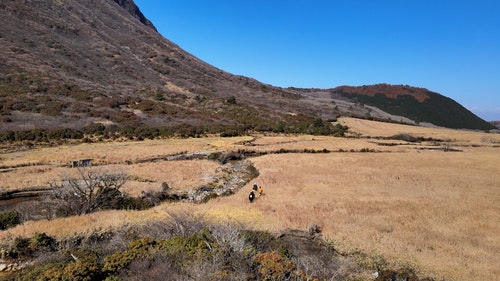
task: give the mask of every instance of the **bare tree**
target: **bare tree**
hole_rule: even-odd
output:
[[[123,172],[111,172],[101,168],[77,167],[78,176],[63,176],[61,183],[50,183],[54,189],[53,198],[59,202],[60,209],[68,215],[78,215],[90,213],[110,205],[111,202],[122,195],[119,189],[124,185],[127,180],[127,175]]]

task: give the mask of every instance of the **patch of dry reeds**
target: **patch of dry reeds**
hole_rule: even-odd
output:
[[[261,226],[273,232],[289,228],[305,228],[311,221],[322,226],[324,235],[334,240],[338,247],[346,252],[358,249],[389,258],[394,262],[402,262],[414,265],[431,275],[458,280],[467,280],[472,277],[487,280],[499,275],[497,264],[500,242],[500,208],[498,204],[500,176],[497,171],[499,163],[498,150],[484,149],[473,152],[459,153],[431,152],[393,153],[348,153],[276,155],[267,155],[254,160],[261,175],[255,180],[263,186],[265,195],[251,204],[245,202],[249,188],[236,194],[234,198],[223,198],[208,204],[214,204],[214,210],[223,206],[233,205],[238,210],[244,201],[247,208],[259,213],[253,217]]]

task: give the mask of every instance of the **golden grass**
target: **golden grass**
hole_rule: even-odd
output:
[[[438,139],[451,141],[456,144],[469,145],[485,145],[500,144],[500,134],[494,134],[480,133],[469,130],[456,130],[444,128],[432,128],[379,122],[353,118],[340,118],[339,121],[342,125],[347,125],[351,131],[355,132],[363,136],[367,136],[376,137],[376,136],[387,137],[402,133],[406,133],[416,137],[422,136],[421,137]]]
[[[199,186],[210,183],[214,175],[215,170],[221,165],[217,162],[206,160],[196,160],[192,161],[168,161],[144,163],[125,166],[125,171],[131,180],[128,181],[122,189],[131,196],[135,196],[139,195],[141,191],[151,191],[149,190],[159,191],[163,182],[165,182],[173,189],[185,189]]]
[[[426,275],[451,280],[495,280],[500,274],[498,263],[500,256],[500,147],[500,135],[477,132],[398,125],[348,118],[340,119],[354,131],[365,136],[390,136],[401,133],[447,140],[447,145],[460,148],[461,152],[428,151],[416,149],[433,145],[429,143],[379,147],[373,139],[354,139],[310,136],[259,136],[251,147],[237,143],[251,138],[214,138],[179,140],[165,140],[130,143],[97,144],[47,149],[12,155],[1,155],[1,165],[34,161],[61,162],[76,158],[93,158],[115,163],[184,151],[192,152],[216,149],[252,149],[266,151],[285,149],[326,149],[333,151],[368,148],[383,152],[376,153],[336,152],[325,154],[271,154],[251,159],[261,174],[255,181],[263,186],[265,195],[250,204],[247,197],[252,181],[233,196],[213,199],[206,204],[166,203],[152,209],[138,212],[112,211],[50,221],[27,222],[15,228],[0,232],[1,240],[22,236],[30,236],[37,232],[44,232],[58,237],[102,229],[112,229],[123,225],[168,218],[170,213],[179,211],[206,215],[218,221],[235,220],[246,224],[250,227],[278,232],[290,228],[304,229],[311,221],[322,227],[325,238],[331,239],[338,249],[345,251],[359,250],[383,256],[395,263],[402,262],[413,265]],[[212,161],[192,161],[147,163],[117,166],[125,169],[137,179],[149,179],[154,183],[132,181],[128,187],[136,194],[142,189],[158,187],[164,180],[174,187],[182,188],[203,183],[209,179],[218,165]],[[18,174],[0,173],[0,186],[13,185],[21,186],[33,177],[54,175],[64,168],[48,165],[20,168]],[[13,176],[24,176],[24,182],[10,183]]]
[[[292,228],[305,228],[311,221],[322,226],[325,235],[340,243],[339,247],[349,250],[358,248],[396,260],[401,260],[415,264],[427,271],[459,280],[466,280],[473,276],[486,278],[498,274],[497,261],[500,243],[500,209],[498,204],[500,175],[496,172],[498,168],[498,155],[485,150],[481,155],[464,153],[409,153],[404,156],[392,153],[375,154],[371,153],[358,154],[294,155],[271,155],[254,159],[260,172],[258,182],[263,184],[266,194],[249,207],[262,211],[262,217],[269,221],[269,230]],[[223,204],[238,204],[229,198],[224,198]],[[239,196],[244,199],[248,192],[240,192]]]
[[[174,139],[156,140],[148,140],[140,142],[121,142],[69,145],[16,152],[0,154],[0,167],[17,167],[8,172],[0,172],[0,191],[4,191],[33,186],[44,186],[51,180],[60,179],[61,175],[68,173],[70,161],[82,159],[93,159],[93,164],[104,165],[118,164],[129,170],[124,164],[127,160],[132,163],[143,160],[186,152],[191,153],[195,152],[217,150],[223,147],[229,149],[239,142],[251,139],[251,137],[226,138],[228,139],[214,138]],[[193,164],[180,164],[166,164],[162,162],[148,174],[144,174],[144,169],[138,169],[133,172],[141,174],[137,175],[146,179],[161,181],[158,183],[165,181],[170,184],[169,180],[173,180],[173,185],[185,186],[191,183],[182,181],[191,171],[188,166]],[[160,169],[162,174],[167,169],[173,170],[166,175],[153,175],[156,169]],[[178,175],[183,178],[171,179]],[[170,167],[163,168],[164,165],[170,165]],[[204,168],[211,169],[209,166]]]

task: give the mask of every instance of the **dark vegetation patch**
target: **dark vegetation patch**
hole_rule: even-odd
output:
[[[462,152],[463,150],[458,149],[450,147],[451,146],[444,146],[440,147],[421,147],[416,149],[421,150],[425,150],[436,151],[453,152]]]
[[[21,223],[22,223],[22,215],[20,212],[14,211],[9,211],[0,214],[0,230],[5,230],[9,228],[13,227]]]
[[[333,93],[338,94],[355,102],[370,105],[378,108],[393,115],[403,116],[418,122],[428,122],[440,126],[459,129],[464,128],[482,130],[491,130],[496,127],[478,117],[452,99],[436,93],[423,89],[404,86],[394,86],[381,84],[377,85],[356,87],[339,87],[332,90]],[[417,89],[424,98],[411,93]],[[378,91],[376,89],[382,85],[384,87]]]
[[[395,140],[400,140],[413,143],[419,142],[417,143],[424,142],[442,142],[444,141],[440,139],[436,139],[431,137],[427,138],[419,136],[417,137],[411,135],[406,133],[402,133],[395,135],[384,138],[384,139]]]
[[[209,135],[217,134],[223,137],[232,137],[236,136],[247,135],[253,132],[280,133],[299,133],[317,135],[323,135],[344,136],[348,129],[347,127],[338,124],[334,126],[320,119],[306,119],[299,122],[286,124],[279,122],[273,126],[272,123],[266,122],[272,127],[260,127],[256,124],[236,125],[202,125],[198,126],[187,124],[182,124],[170,127],[155,127],[127,125],[121,127],[114,125],[107,126],[97,123],[90,124],[81,129],[66,128],[62,129],[41,129],[17,131],[8,130],[4,131],[0,131],[0,142],[19,142],[26,141],[36,143],[45,143],[63,140],[78,140],[82,142],[96,142],[106,140],[113,140],[125,138],[131,140],[139,140],[174,137],[203,137]],[[123,111],[122,114],[130,114]]]
[[[2,275],[2,280],[184,280],[364,280],[376,270],[379,274],[376,280],[433,280],[429,278],[420,279],[412,268],[395,269],[390,267],[383,259],[371,259],[371,263],[363,263],[368,258],[360,253],[342,254],[319,237],[313,238],[305,231],[292,231],[276,236],[268,232],[245,229],[242,225],[230,223],[218,224],[210,222],[202,217],[183,214],[171,214],[173,219],[120,228],[114,231],[97,232],[56,239],[41,232],[30,238],[16,238],[9,244],[2,245],[4,263],[18,263],[23,270],[12,270]]]

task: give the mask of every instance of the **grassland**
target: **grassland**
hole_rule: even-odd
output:
[[[251,159],[261,175],[254,180],[264,188],[264,195],[250,204],[247,199],[252,182],[232,196],[216,198],[205,204],[165,203],[147,211],[106,211],[83,216],[43,221],[30,221],[11,229],[0,232],[0,240],[7,240],[19,236],[28,237],[38,232],[45,232],[56,237],[118,227],[122,225],[167,218],[171,212],[178,211],[201,214],[219,221],[235,220],[247,224],[249,228],[262,229],[277,233],[287,229],[305,229],[310,222],[321,226],[324,238],[332,242],[339,250],[347,252],[361,251],[376,256],[383,256],[394,264],[403,263],[413,265],[423,275],[452,280],[495,280],[500,274],[498,263],[500,248],[500,135],[477,132],[408,126],[347,118],[338,120],[349,127],[353,138],[343,138],[308,136],[254,136],[231,138],[172,139],[137,142],[121,142],[73,145],[1,154],[0,166],[5,170],[0,175],[0,188],[4,190],[43,185],[71,171],[66,164],[75,159],[92,158],[95,163],[125,170],[131,178],[125,188],[132,195],[147,189],[158,189],[163,182],[180,189],[208,182],[220,164],[206,160],[142,162],[146,160],[184,152],[245,149],[266,152],[316,150],[330,153],[272,153]],[[428,139],[421,142],[410,142],[389,138],[399,134],[405,134]]]

